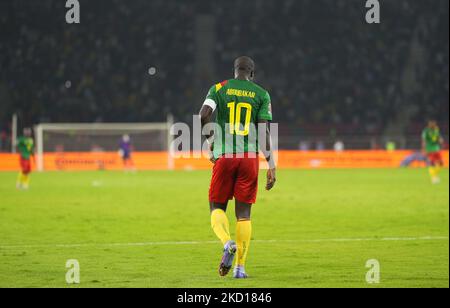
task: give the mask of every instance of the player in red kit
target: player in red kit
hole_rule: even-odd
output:
[[[239,57],[234,64],[235,78],[217,84],[211,87],[200,112],[202,128],[211,122],[215,123],[214,133],[207,136],[211,152],[211,160],[214,164],[209,194],[211,217],[211,225],[215,233],[225,247],[219,269],[219,274],[223,276],[227,275],[237,254],[234,273],[234,278],[248,278],[244,268],[249,248],[252,230],[251,221],[251,209],[256,200],[258,185],[259,162],[258,153],[260,148],[269,164],[266,189],[271,190],[276,182],[276,170],[272,152],[268,122],[272,120],[271,100],[268,92],[253,82],[255,66],[253,60],[248,57]],[[235,209],[237,221],[236,232],[236,242],[231,239],[229,228],[229,223],[226,213],[228,201],[235,198]],[[265,146],[260,145],[258,141],[265,141]],[[216,115],[214,122],[211,116]]]
[[[22,189],[26,190],[29,188],[30,180],[30,175],[32,170],[31,167],[31,158],[34,158],[34,142],[32,138],[32,130],[29,128],[25,128],[23,136],[18,139],[17,146],[18,150],[20,154],[20,163],[21,171],[18,176],[17,183],[16,185],[17,189]]]

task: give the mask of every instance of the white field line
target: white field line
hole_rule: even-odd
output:
[[[25,245],[0,245],[0,250],[17,249],[50,248],[104,248],[127,247],[137,247],[160,246],[171,246],[194,245],[218,244],[218,241],[163,241],[159,242],[124,243],[96,243],[74,244],[47,244]],[[253,243],[322,243],[339,242],[383,242],[394,241],[392,242],[401,241],[449,241],[449,236],[423,236],[421,237],[393,237],[371,238],[340,238],[318,239],[279,240],[254,240]]]

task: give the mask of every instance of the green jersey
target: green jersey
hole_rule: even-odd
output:
[[[18,150],[20,154],[23,159],[30,159],[30,156],[33,155],[34,151],[34,142],[32,138],[26,137],[20,137],[18,140]]]
[[[425,143],[425,149],[427,153],[439,152],[441,149],[441,134],[439,129],[433,129],[429,127],[425,128],[422,134],[422,139]]]
[[[272,121],[271,101],[269,93],[261,87],[250,81],[244,80],[232,79],[217,84],[211,87],[205,101],[205,104],[216,110],[216,122],[214,144],[214,155],[216,158],[226,154],[249,153],[258,153],[258,122],[261,120]]]

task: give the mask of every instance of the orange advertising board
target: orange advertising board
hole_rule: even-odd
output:
[[[341,153],[332,151],[312,151],[308,152],[298,151],[278,151],[278,166],[282,169],[294,169],[298,168],[305,169],[334,168],[395,168],[399,167],[404,159],[413,153],[412,151],[346,151]],[[46,153],[44,156],[44,169],[47,171],[73,171],[104,170],[123,170],[122,160],[116,152],[106,152],[104,153]],[[167,152],[138,152],[133,154],[133,159],[135,167],[139,170],[164,170],[168,169],[168,156]],[[174,159],[173,164],[175,170],[202,170],[211,168],[210,162],[205,158],[184,157]],[[15,154],[0,154],[0,171],[19,171],[19,157]],[[446,166],[449,167],[449,152],[444,150],[443,155]],[[424,166],[424,163],[413,163],[413,167]]]

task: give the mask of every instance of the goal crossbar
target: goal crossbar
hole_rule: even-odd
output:
[[[36,152],[36,162],[38,171],[44,171],[44,156],[45,152],[44,145],[44,132],[54,132],[77,131],[126,131],[130,132],[151,131],[166,131],[167,135],[167,153],[168,157],[167,162],[167,168],[170,170],[174,169],[173,150],[171,149],[173,142],[173,137],[170,133],[170,129],[173,124],[173,118],[169,115],[167,122],[153,123],[43,123],[35,126]]]
[[[101,130],[121,130],[125,131],[127,130],[131,131],[148,130],[164,130],[168,129],[168,122],[164,123],[76,123],[48,124],[46,123],[37,125],[36,128],[45,131],[61,131],[76,130],[80,131],[87,130],[92,130],[96,131]]]

